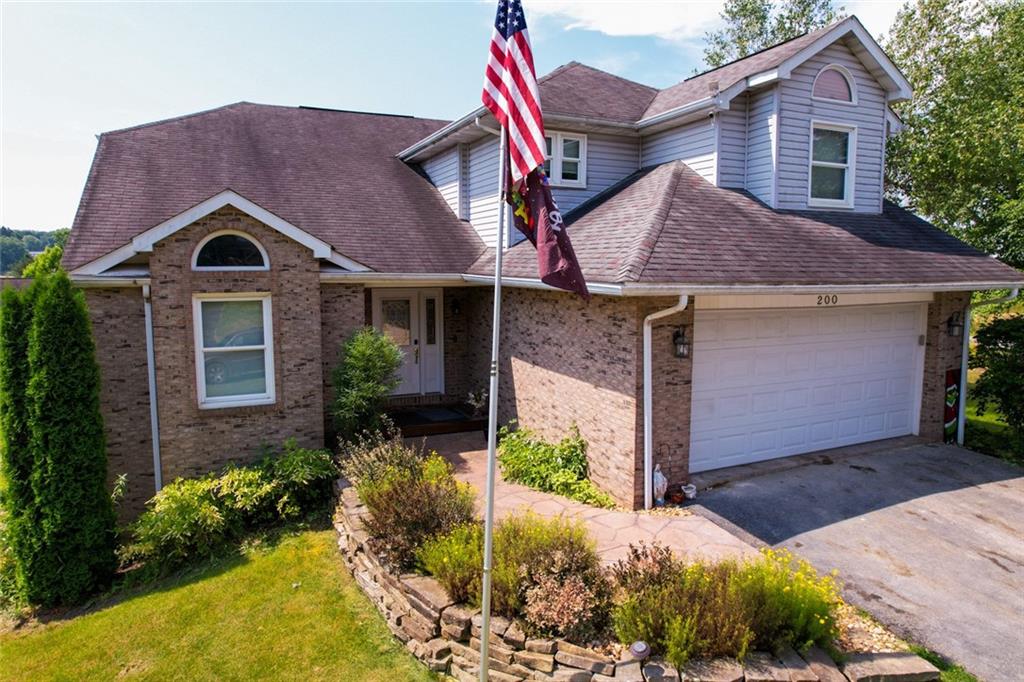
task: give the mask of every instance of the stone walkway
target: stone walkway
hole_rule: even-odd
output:
[[[536,491],[521,485],[501,480],[500,473],[495,488],[495,512],[498,519],[517,511],[528,510],[546,517],[570,516],[584,520],[596,544],[603,562],[611,563],[627,555],[629,545],[644,541],[664,544],[680,554],[711,559],[749,555],[756,552],[752,546],[705,518],[697,515],[674,516],[602,509],[578,503],[563,497]],[[425,447],[437,452],[454,464],[457,478],[474,485],[482,514],[486,472],[486,442],[481,432],[428,436]]]

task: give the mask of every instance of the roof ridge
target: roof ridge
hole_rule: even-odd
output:
[[[815,33],[825,33],[855,15],[846,15],[827,25],[810,31],[806,31],[798,35],[783,41],[767,46],[742,57],[737,58],[728,62],[693,75],[678,82],[676,85],[696,79],[713,72],[743,61],[777,48]]]
[[[580,66],[603,74],[624,82],[639,86],[651,91],[655,94],[660,91],[658,88],[633,80],[600,68],[574,60],[563,66],[567,67],[574,66]],[[556,73],[552,70],[551,74]]]
[[[620,267],[617,273],[617,281],[639,281],[645,270],[656,245],[665,228],[670,207],[674,200],[682,171],[683,161],[677,160],[662,165],[668,167],[671,174],[667,187],[663,190],[651,215],[651,219],[636,235],[633,240],[635,247],[630,249],[627,263]]]
[[[177,122],[222,110],[238,107],[242,105],[265,106],[284,106],[282,105],[261,105],[243,100],[187,114],[167,118],[127,127],[112,130],[101,133],[103,136],[123,133],[153,127],[164,124]]]

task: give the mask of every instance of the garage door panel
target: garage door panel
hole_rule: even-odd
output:
[[[924,316],[921,304],[823,310],[697,311],[695,319],[693,389],[691,432],[691,470],[699,471],[911,433],[921,359],[917,339]],[[755,334],[758,339],[744,338],[744,334]]]

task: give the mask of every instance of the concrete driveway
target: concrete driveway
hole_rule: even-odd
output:
[[[821,571],[839,568],[848,600],[863,608],[898,633],[961,663],[984,681],[1024,681],[1024,469],[954,446],[916,444],[838,459],[819,458],[813,463],[726,484],[699,494],[698,503],[726,526],[769,546],[790,548],[810,560]]]

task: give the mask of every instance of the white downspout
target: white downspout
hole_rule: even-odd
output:
[[[957,431],[957,444],[962,446],[964,442],[965,430],[965,418],[968,384],[968,366],[971,332],[971,313],[974,308],[987,305],[1003,303],[1017,298],[1020,288],[1013,288],[1008,296],[980,302],[968,305],[965,314],[962,344],[962,350],[960,382],[961,382],[959,397]]]
[[[652,392],[652,325],[655,320],[686,310],[690,297],[686,294],[681,294],[678,303],[671,307],[651,313],[644,318],[643,327],[643,418],[644,440],[644,509],[651,509],[653,502],[653,424],[652,405],[653,401]]]
[[[151,290],[149,285],[143,285],[143,290],[145,322],[147,366],[150,412],[151,434],[155,491],[159,492],[162,488],[162,477],[157,399],[153,325],[151,299]]]

